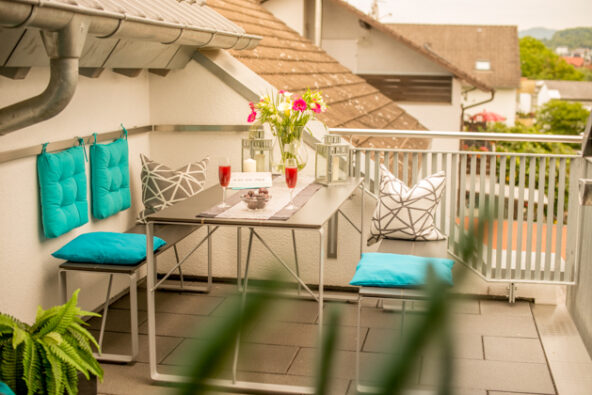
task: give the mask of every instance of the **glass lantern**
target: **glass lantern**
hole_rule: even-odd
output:
[[[265,139],[265,133],[263,129],[257,129],[250,132],[248,138],[242,140],[242,172],[271,172],[272,154],[272,139]]]
[[[316,147],[315,170],[315,178],[317,182],[326,185],[333,185],[347,182],[349,176],[350,156],[350,144],[342,143],[340,136],[330,135],[324,135],[324,143],[317,143]]]

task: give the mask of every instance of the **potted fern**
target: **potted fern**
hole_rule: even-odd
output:
[[[98,349],[98,345],[92,335],[84,328],[86,324],[81,317],[99,315],[81,310],[77,305],[78,289],[71,298],[66,304],[45,310],[38,308],[36,319],[33,325],[26,324],[8,315],[0,313],[0,381],[4,382],[18,394],[78,394],[79,373],[89,381],[95,377],[102,381],[103,371],[92,354],[92,345]],[[93,389],[96,394],[96,381]]]

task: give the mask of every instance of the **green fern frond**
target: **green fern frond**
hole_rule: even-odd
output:
[[[89,378],[87,370],[88,368],[84,363],[80,363],[80,361],[77,355],[72,355],[72,353],[64,351],[62,347],[64,343],[59,346],[54,344],[48,344],[44,346],[49,357],[50,354],[62,363],[74,366],[77,370],[84,374],[87,379]]]
[[[41,325],[37,335],[42,338],[43,336],[50,332],[55,332],[62,333],[67,327],[71,325],[74,319],[76,311],[77,297],[79,292],[79,288],[73,294],[69,301],[66,304],[61,306],[51,318],[47,319],[46,323]]]
[[[27,337],[29,337],[29,334],[24,330],[17,326],[14,327],[14,328],[12,340],[12,345],[15,350],[20,344],[24,342]]]
[[[1,360],[0,363],[0,380],[4,382],[11,388],[16,388],[17,378],[18,378],[17,367],[17,351],[11,346],[4,346],[1,351],[0,356]]]
[[[51,350],[50,350],[52,346],[46,345],[42,345],[45,351],[45,356],[49,365],[49,369],[46,368],[45,372],[46,378],[46,389],[48,394],[56,394],[54,395],[63,394],[64,389],[63,386],[62,377],[63,373],[62,368],[62,364],[59,359],[54,356]]]
[[[72,324],[69,329],[71,333],[77,333],[79,334],[88,340],[91,344],[95,346],[96,349],[100,351],[100,349],[99,345],[94,337],[91,333],[81,326],[77,324]]]
[[[43,337],[44,340],[49,342],[53,342],[54,344],[58,345],[63,341],[62,337],[59,333],[54,331],[47,334]]]

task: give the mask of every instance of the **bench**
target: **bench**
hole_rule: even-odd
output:
[[[146,260],[134,265],[98,264],[67,261],[59,265],[59,285],[61,302],[65,303],[68,297],[67,286],[67,272],[72,271],[77,271],[109,274],[109,278],[103,312],[98,343],[101,347],[103,339],[107,317],[112,283],[114,275],[126,275],[129,279],[130,294],[131,344],[131,354],[95,354],[97,360],[109,362],[126,363],[134,361],[137,356],[139,347],[138,324],[138,310],[137,293],[138,271],[145,265]],[[173,269],[178,269],[180,278],[180,285],[163,284],[158,287],[162,289],[195,292],[209,292],[212,284],[211,260],[208,258],[208,280],[206,286],[186,286],[183,281],[183,274],[181,266],[185,261],[198,247],[190,251],[184,258],[180,260],[177,248],[178,243],[197,230],[201,226],[173,225],[166,225],[154,224],[154,235],[166,241],[165,245],[155,252],[155,259],[166,251],[173,248],[177,264]],[[135,225],[125,233],[145,233],[145,225]],[[208,242],[208,250],[211,247]]]
[[[406,306],[406,302],[421,301],[429,299],[421,288],[398,287],[384,288],[386,287],[377,287],[363,286],[359,288],[357,305],[356,344],[356,384],[358,392],[363,393],[370,393],[374,391],[371,387],[360,385],[360,352],[361,342],[360,338],[361,332],[361,309],[363,298],[377,298],[376,308],[384,308],[383,299],[397,300],[401,301],[401,315],[400,332],[403,333],[403,327],[405,322]],[[432,241],[416,241],[402,240],[382,239],[377,252],[408,255],[414,255],[423,257],[440,258],[448,257],[448,240]]]

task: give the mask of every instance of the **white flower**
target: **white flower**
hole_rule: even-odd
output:
[[[283,102],[281,102],[278,106],[278,111],[283,112],[288,111],[291,109],[291,105],[289,102],[285,101]]]

